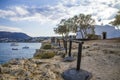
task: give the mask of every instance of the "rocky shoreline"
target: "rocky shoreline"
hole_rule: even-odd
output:
[[[55,56],[49,59],[37,59],[33,57],[34,58],[26,59],[14,59],[4,64],[0,65],[0,80],[64,80],[62,76],[62,74],[65,70],[73,68],[76,68],[76,60],[72,62],[63,62],[63,59],[65,58],[62,57],[65,52],[65,51],[56,47],[56,48],[50,50],[55,52]],[[83,46],[82,59],[81,65],[81,69],[88,71],[92,73],[92,77],[91,80],[119,80],[120,78],[120,53],[119,42],[118,42],[115,44],[111,42],[111,44],[109,41],[109,45],[115,46],[119,46],[117,47],[108,47],[108,49],[105,45],[105,48],[98,45],[96,47],[96,42],[96,41],[91,42],[87,41]],[[74,44],[72,48],[72,54],[74,57],[75,59],[77,56],[77,44]],[[97,43],[101,44],[102,44],[101,42],[97,42]],[[49,49],[48,52],[50,51]]]

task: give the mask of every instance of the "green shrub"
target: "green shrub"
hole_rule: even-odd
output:
[[[1,65],[3,66],[1,67],[9,67],[9,63],[5,63]]]
[[[47,52],[41,53],[35,56],[35,58],[40,59],[47,59],[51,58],[55,56],[55,53],[51,51],[49,52]]]
[[[45,44],[44,46],[43,44],[43,49],[51,49],[52,48],[51,44]]]
[[[87,35],[88,39],[98,39],[100,37],[97,35],[93,34],[89,34]]]

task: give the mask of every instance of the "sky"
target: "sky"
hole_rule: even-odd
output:
[[[102,22],[104,25],[109,24],[110,21],[114,20],[114,18],[117,13],[120,9],[120,0],[0,0],[0,31],[20,32],[21,32],[25,33],[33,37],[46,36],[58,36],[54,33],[53,28],[57,27],[57,23],[58,25],[61,19],[66,19],[72,17],[81,13],[86,14],[91,14],[93,19],[97,20],[96,21],[96,25],[100,25]],[[100,23],[98,20],[100,20],[101,19]]]

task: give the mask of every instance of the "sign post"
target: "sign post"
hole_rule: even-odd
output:
[[[80,69],[81,61],[82,49],[82,44],[84,43],[79,43],[78,50],[77,62],[77,66],[76,70],[79,71]]]
[[[71,52],[72,42],[71,37],[70,35],[69,46],[69,55],[67,56],[71,57]]]
[[[82,48],[83,42],[80,41],[81,36],[79,27],[78,30],[76,34],[76,40],[72,40],[72,42],[74,42],[78,43],[78,51],[77,60],[77,64],[76,68],[69,69],[63,72],[63,76],[64,80],[90,80],[90,79],[92,76],[92,74],[87,71],[80,69],[81,63],[81,59],[82,55],[81,57],[82,53]],[[72,43],[70,41],[69,52],[69,56],[71,56],[71,47]]]
[[[66,61],[70,62],[76,60],[72,57],[71,53],[72,45],[72,39],[70,35],[69,44],[69,51],[68,56],[64,58],[65,63]],[[67,42],[66,41],[66,43],[67,43]]]

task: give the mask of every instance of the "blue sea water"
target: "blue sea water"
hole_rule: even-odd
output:
[[[0,43],[0,64],[7,62],[12,59],[19,58],[19,59],[24,58],[32,58],[36,50],[36,49],[40,49],[41,45],[41,43],[18,43],[18,46],[11,46],[11,43]],[[26,46],[30,47],[28,49],[24,49],[22,48]],[[16,48],[19,50],[12,50],[12,48]]]

